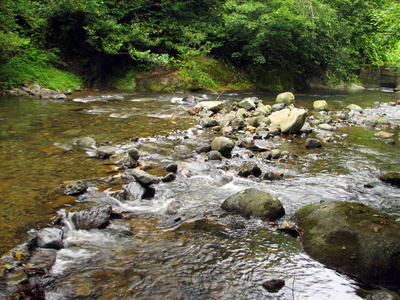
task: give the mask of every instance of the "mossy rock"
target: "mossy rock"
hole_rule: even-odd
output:
[[[296,211],[295,215],[299,226],[305,231],[302,240],[304,250],[313,258],[327,266],[367,284],[381,285],[386,287],[395,288],[400,288],[400,224],[391,218],[361,203],[333,201],[327,201],[313,204]]]
[[[379,177],[380,180],[384,182],[389,183],[393,185],[399,186],[400,188],[400,173],[396,172],[389,172],[380,176]]]
[[[221,206],[224,210],[235,213],[239,214],[245,217],[255,217],[260,218],[264,220],[272,221],[277,219],[283,216],[286,213],[282,204],[279,200],[268,193],[252,188],[242,191],[237,193],[229,197],[223,202]]]

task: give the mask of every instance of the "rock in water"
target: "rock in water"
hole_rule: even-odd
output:
[[[328,110],[328,104],[326,100],[316,100],[318,101],[314,101],[313,105],[313,109],[316,111],[324,111]]]
[[[367,283],[399,288],[400,284],[400,224],[391,218],[361,203],[334,201],[327,201],[306,206],[295,213],[298,223],[304,232],[302,239],[304,249],[310,256],[331,268]]]
[[[295,97],[293,93],[289,92],[285,92],[278,95],[276,99],[276,103],[283,103],[287,106],[295,103]]]
[[[141,170],[136,169],[132,170],[132,176],[141,184],[145,186],[149,186],[150,185],[157,182],[157,180],[156,176],[154,176],[142,170]]]
[[[276,148],[276,145],[269,141],[259,140],[254,140],[247,145],[247,149],[254,151],[261,152],[268,151]]]
[[[86,191],[88,187],[86,183],[82,181],[76,181],[68,183],[65,187],[64,192],[67,195],[78,195],[82,194]]]
[[[46,228],[37,233],[38,241],[38,246],[42,248],[48,248],[59,249],[63,248],[63,231],[59,229],[55,228]]]
[[[379,177],[380,180],[384,182],[389,183],[393,185],[399,186],[400,188],[400,173],[396,172],[389,172],[380,176]]]
[[[268,117],[274,125],[279,127],[282,133],[297,133],[303,126],[305,122],[307,116],[307,112],[303,109],[299,109],[295,108],[291,109],[287,108],[273,113]]]
[[[252,188],[242,191],[237,193],[229,197],[223,202],[221,206],[224,210],[235,213],[239,214],[245,217],[257,217],[265,220],[272,221],[281,217],[285,214],[284,208],[281,202],[277,199],[268,193]]]
[[[73,212],[71,219],[74,224],[76,229],[83,229],[88,230],[102,227],[107,224],[109,220],[111,215],[112,209],[111,205],[104,203],[93,206],[89,209],[81,210],[82,211]]]
[[[322,144],[319,140],[311,138],[310,138],[306,140],[305,148],[307,149],[311,149],[322,148]]]
[[[250,98],[245,98],[245,99],[241,101],[236,105],[239,107],[249,111],[250,110],[254,110],[256,109],[256,105],[254,101],[254,99]]]
[[[233,147],[234,149],[235,144],[232,140],[226,137],[215,137],[211,143],[211,150],[214,150],[219,152],[225,157],[230,157]]]

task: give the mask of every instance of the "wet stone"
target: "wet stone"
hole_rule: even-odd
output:
[[[247,149],[254,151],[262,152],[270,150],[276,148],[276,147],[272,142],[261,140],[255,140],[251,142],[251,143],[247,145]]]
[[[267,281],[262,284],[262,285],[267,291],[271,293],[275,293],[282,289],[284,287],[285,283],[285,281],[281,279],[274,279]]]
[[[107,224],[110,218],[112,210],[111,205],[105,203],[101,203],[90,208],[79,211],[73,212],[70,214],[72,215],[71,219],[74,224],[76,229],[82,229],[87,230],[104,227],[105,224]]]
[[[59,229],[55,228],[45,228],[37,233],[38,241],[38,246],[42,248],[46,248],[59,249],[63,248],[63,231]]]
[[[135,168],[132,172],[133,177],[141,184],[145,186],[148,186],[152,184],[157,182],[157,178],[154,176],[144,171],[136,169]]]
[[[162,178],[162,181],[165,182],[171,182],[175,180],[176,178],[176,177],[175,173],[172,173],[172,172],[168,174]]]
[[[87,187],[88,187],[86,183],[82,181],[76,181],[68,183],[65,187],[64,192],[64,193],[68,195],[76,195],[83,194],[85,191],[86,193]]]
[[[55,262],[57,253],[55,250],[47,249],[40,249],[33,253],[33,254],[29,262],[29,267],[32,268],[36,268],[49,270]]]
[[[306,140],[305,148],[308,149],[313,149],[320,148],[322,147],[322,143],[318,140],[316,139],[310,138]]]
[[[221,153],[215,150],[208,152],[206,156],[206,160],[208,161],[212,160],[210,161],[218,161],[222,160],[222,156]]]

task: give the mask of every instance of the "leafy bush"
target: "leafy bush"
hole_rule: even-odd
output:
[[[54,65],[59,65],[57,56],[51,52],[34,49],[28,49],[23,52],[10,59],[7,63],[0,67],[0,86],[5,89],[20,86],[25,83],[33,84],[35,83],[47,88],[64,90],[69,89],[73,89],[83,85],[81,78],[68,72],[57,69]]]

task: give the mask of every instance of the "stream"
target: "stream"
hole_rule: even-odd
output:
[[[219,206],[229,196],[250,187],[268,192],[283,203],[286,213],[283,220],[290,222],[296,210],[314,202],[334,200],[361,202],[400,220],[400,194],[398,188],[380,182],[377,176],[388,171],[397,171],[400,163],[399,129],[382,128],[395,134],[395,145],[374,137],[377,130],[360,126],[340,127],[335,131],[335,142],[325,143],[322,149],[306,150],[304,137],[282,135],[272,140],[280,149],[296,154],[298,158],[285,161],[266,161],[247,150],[235,147],[232,158],[218,162],[205,160],[205,155],[195,152],[202,146],[208,145],[217,133],[197,127],[198,121],[186,112],[187,107],[180,101],[186,94],[148,94],[108,91],[87,91],[75,94],[67,101],[48,101],[20,98],[0,97],[0,170],[0,252],[4,253],[25,239],[27,231],[44,227],[75,202],[77,198],[57,193],[57,187],[69,181],[87,179],[90,191],[108,193],[131,217],[127,219],[114,219],[106,229],[84,230],[71,230],[64,241],[64,248],[58,251],[56,262],[49,272],[55,279],[46,292],[46,299],[336,299],[364,299],[375,292],[313,260],[303,251],[300,240],[276,230],[276,225],[256,219],[248,219],[225,213]],[[137,201],[123,201],[118,198],[122,182],[107,162],[92,156],[98,146],[111,143],[138,145],[140,161],[149,166],[149,172],[162,177],[166,164],[177,163],[179,172],[175,181],[156,184],[155,198]],[[326,99],[330,110],[340,110],[353,103],[360,105],[368,117],[385,117],[394,125],[400,125],[400,107],[388,104],[400,100],[400,95],[387,90],[363,90],[355,92],[335,91],[314,91],[296,95],[296,106],[311,109],[315,100]],[[276,94],[253,92],[226,92],[220,99],[226,107],[247,97],[256,96],[265,104],[274,104]],[[257,164],[263,172],[283,173],[284,180],[265,180],[239,177],[237,170],[244,166]],[[284,288],[271,294],[261,284],[272,279],[285,280]],[[195,95],[199,100],[214,100],[219,94],[204,93]],[[379,105],[370,109],[377,100]]]

